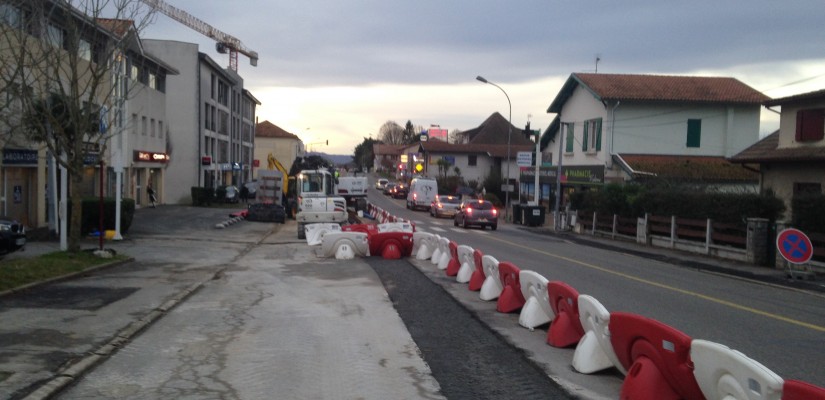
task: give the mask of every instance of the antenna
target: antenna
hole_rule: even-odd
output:
[[[596,54],[595,63],[595,73],[598,73],[598,65],[601,60],[600,55],[601,54]]]

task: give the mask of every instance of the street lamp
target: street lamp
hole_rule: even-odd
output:
[[[508,124],[507,158],[506,180],[505,205],[505,221],[509,220],[508,219],[510,205],[509,204],[510,180],[510,155],[511,135],[512,125],[511,121],[512,111],[512,106],[509,97],[504,89],[492,82],[490,82],[481,76],[477,76],[476,80],[477,80],[483,83],[493,85],[502,91],[505,95],[507,99],[509,107]]]

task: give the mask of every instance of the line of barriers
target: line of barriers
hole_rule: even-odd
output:
[[[434,266],[460,283],[467,283],[468,290],[479,292],[479,300],[496,302],[496,311],[504,313],[519,313],[519,325],[532,329],[550,323],[545,342],[554,347],[576,347],[571,365],[579,373],[590,374],[614,367],[625,376],[618,397],[622,399],[816,400],[825,398],[825,389],[800,380],[784,379],[747,355],[718,343],[690,337],[677,329],[650,318],[627,312],[610,312],[594,297],[584,294],[562,281],[550,281],[535,271],[521,270],[518,266],[436,234],[416,231],[413,223],[395,217],[379,207],[368,203],[367,214],[376,224],[345,225],[337,228],[307,225],[307,242],[321,245],[325,256],[346,257],[380,255],[385,258],[414,257],[419,260],[428,260]]]

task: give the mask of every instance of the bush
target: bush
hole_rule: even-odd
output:
[[[87,233],[98,230],[99,224],[100,198],[86,198],[82,200],[81,233]],[[127,233],[134,218],[135,206],[135,201],[132,199],[124,198],[121,202],[121,233]],[[116,223],[116,202],[114,198],[106,197],[104,200],[104,220],[103,222],[104,230],[114,230]],[[67,207],[67,223],[71,225],[71,201],[69,201]]]

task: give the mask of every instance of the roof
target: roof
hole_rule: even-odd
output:
[[[266,120],[256,124],[255,133],[255,138],[277,138],[294,139],[300,141],[301,139],[297,136],[293,134],[288,132]]]
[[[485,154],[494,157],[507,158],[507,144],[476,144],[472,143],[464,144],[453,144],[435,140],[422,142],[419,144],[421,152],[433,153],[474,154]],[[535,151],[535,144],[531,143],[526,145],[515,145],[511,143],[510,148],[510,158],[515,159],[518,151]]]
[[[401,155],[404,148],[410,145],[398,145],[392,144],[374,143],[373,146],[373,154],[378,155]]]
[[[766,101],[764,105],[768,107],[777,106],[790,103],[806,101],[819,100],[825,99],[825,89],[821,90],[810,92],[779,98]]]
[[[730,158],[730,162],[737,163],[789,162],[825,161],[825,146],[809,146],[790,148],[778,148],[780,134],[778,130]]]
[[[685,181],[720,182],[743,182],[754,183],[759,181],[759,174],[754,171],[732,163],[720,156],[651,155],[637,154],[621,154],[614,156],[626,172],[635,178],[643,178],[647,176]]]
[[[585,73],[572,73],[547,110],[548,113],[559,113],[566,102],[578,86],[582,86],[600,101],[676,102],[724,104],[746,104],[759,105],[771,99],[767,96],[734,78],[724,77],[676,76],[656,75],[610,74]]]
[[[491,115],[481,124],[477,127],[463,132],[469,139],[469,144],[500,144],[507,145],[509,136],[510,145],[531,145],[535,143],[524,135],[524,130],[514,126],[505,118],[500,113],[496,112]]]

